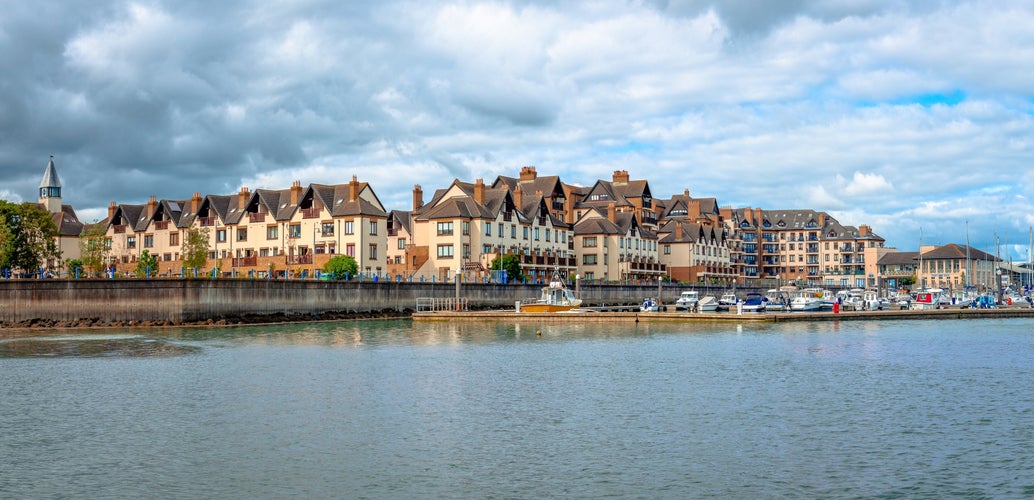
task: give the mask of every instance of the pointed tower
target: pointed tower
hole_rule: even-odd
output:
[[[46,208],[51,213],[58,213],[62,211],[61,184],[51,155],[40,185],[38,202]]]

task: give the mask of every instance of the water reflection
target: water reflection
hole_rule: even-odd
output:
[[[200,348],[193,346],[169,342],[165,340],[130,334],[78,334],[66,335],[19,337],[0,339],[0,358],[47,357],[161,357],[178,356],[198,352]]]

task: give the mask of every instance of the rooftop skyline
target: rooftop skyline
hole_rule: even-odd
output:
[[[452,181],[517,175],[524,165],[585,187],[619,169],[650,182],[654,197],[667,198],[688,188],[694,197],[715,197],[722,206],[825,210],[846,225],[868,224],[892,246],[906,251],[924,244],[966,243],[966,221],[971,245],[994,254],[996,232],[1005,258],[1027,259],[1028,228],[1033,224],[1034,92],[1029,85],[1034,67],[1034,6],[1024,1],[905,1],[639,2],[508,3],[300,2],[45,2],[9,4],[0,26],[0,198],[32,202],[49,156],[54,154],[65,198],[86,222],[105,217],[108,202],[143,203],[150,197],[181,199],[195,192],[232,194],[241,187],[283,189],[296,180],[308,183],[347,183],[353,174],[370,183],[388,209],[410,209],[413,184],[430,192]]]

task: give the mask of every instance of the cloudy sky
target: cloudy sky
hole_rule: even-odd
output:
[[[415,183],[430,192],[457,178],[467,181],[517,175],[524,164],[573,184],[588,185],[620,168],[650,183],[655,197],[666,198],[687,189],[695,196],[716,197],[721,205],[825,210],[850,225],[868,224],[900,250],[915,250],[920,244],[965,243],[967,220],[972,245],[994,252],[995,238],[1019,260],[1027,258],[1028,232],[1034,217],[1034,5],[1028,0],[947,1],[871,0],[662,1],[482,2],[211,1],[0,0],[0,199],[33,201],[48,156],[55,155],[66,198],[87,222],[103,217],[108,202],[143,203],[149,197],[186,199],[194,192],[229,194],[241,188],[287,188],[291,182],[344,183],[354,175],[370,183],[388,208],[409,209]]]

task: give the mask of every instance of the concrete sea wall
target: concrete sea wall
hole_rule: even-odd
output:
[[[104,322],[165,322],[178,323],[249,318],[258,321],[262,317],[321,316],[329,313],[360,314],[379,312],[406,312],[415,310],[418,298],[455,298],[456,289],[453,283],[340,282],[289,280],[235,280],[125,279],[119,280],[83,279],[79,280],[0,280],[0,324],[8,326],[33,322],[75,322],[85,320]],[[461,296],[475,309],[513,307],[516,300],[538,297],[541,285],[505,285],[464,282],[461,286]],[[580,293],[586,305],[638,303],[644,296],[657,296],[657,285],[593,285],[580,287]],[[661,296],[666,303],[672,303],[683,287],[665,286]]]

